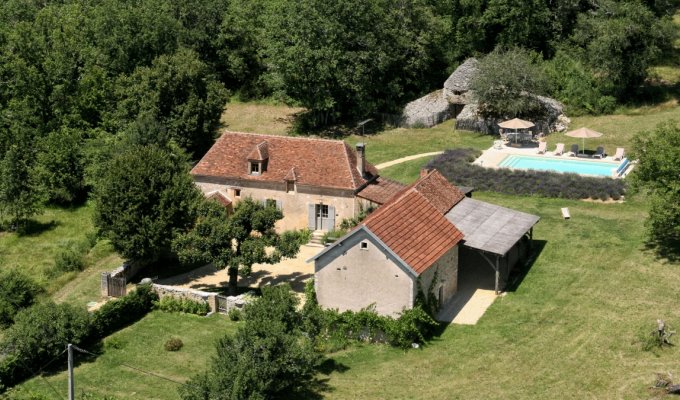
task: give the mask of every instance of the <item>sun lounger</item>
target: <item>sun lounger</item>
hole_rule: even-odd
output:
[[[563,154],[564,150],[564,144],[562,143],[558,143],[554,152],[553,151],[553,155],[558,156]]]
[[[537,154],[545,154],[545,153],[547,149],[547,142],[539,142],[538,151],[537,149]]]
[[[622,160],[624,157],[624,148],[617,148],[615,155],[613,156],[613,160],[618,161]]]
[[[596,152],[591,156],[594,158],[604,158],[606,155],[602,146],[598,146]]]
[[[576,157],[576,156],[578,153],[578,145],[576,144],[572,144],[571,146],[571,150],[566,154],[570,157]]]

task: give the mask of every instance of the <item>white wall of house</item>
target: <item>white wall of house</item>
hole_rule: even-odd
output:
[[[415,277],[399,266],[399,262],[375,240],[363,230],[358,230],[355,234],[344,240],[341,246],[336,245],[315,261],[315,287],[319,304],[325,308],[358,311],[374,303],[379,314],[395,316],[404,309],[412,307],[414,299]],[[361,247],[365,242],[365,248]]]
[[[293,191],[286,192],[287,187],[285,182],[278,183],[274,182],[255,182],[235,180],[202,179],[195,182],[204,194],[221,189],[235,204],[240,199],[248,197],[258,200],[272,199],[277,201],[283,212],[284,218],[277,223],[277,230],[282,231],[287,230],[309,228],[313,230],[331,230],[331,226],[337,227],[343,219],[355,216],[359,211],[359,201],[351,190],[338,190],[314,187],[295,186]],[[316,204],[329,206],[329,216],[322,221],[311,215],[315,213]],[[236,197],[234,192],[240,189],[240,197]]]

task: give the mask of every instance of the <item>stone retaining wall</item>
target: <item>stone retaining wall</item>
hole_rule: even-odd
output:
[[[152,289],[158,294],[159,298],[170,296],[179,299],[187,299],[208,304],[212,313],[221,312],[226,313],[233,308],[242,309],[248,301],[246,299],[244,295],[234,296],[221,296],[212,292],[208,292],[187,288],[173,286],[156,284],[152,284]],[[223,299],[221,310],[220,308],[218,298]]]

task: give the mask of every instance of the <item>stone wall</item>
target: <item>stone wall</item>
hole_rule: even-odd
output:
[[[322,204],[334,207],[335,211],[335,226],[337,227],[343,219],[354,217],[359,211],[359,201],[351,190],[337,190],[317,188],[296,185],[293,191],[287,193],[285,183],[265,182],[250,183],[236,180],[218,179],[210,180],[203,178],[195,183],[205,194],[219,189],[228,194],[235,203],[240,199],[248,197],[262,201],[269,199],[278,200],[285,218],[277,222],[276,228],[280,231],[309,228],[309,205]],[[240,197],[235,196],[235,190],[240,190]]]
[[[399,126],[412,127],[431,127],[445,121],[451,117],[451,104],[443,97],[442,90],[438,90],[411,102],[406,105],[403,112],[402,124]]]
[[[221,296],[216,293],[203,291],[187,288],[166,285],[152,284],[152,288],[158,295],[160,299],[169,296],[178,299],[187,299],[208,304],[212,313],[222,312],[226,313],[233,308],[242,309],[248,301],[246,296],[242,295],[236,296]],[[218,301],[218,297],[225,299],[223,303],[223,310],[219,310]]]

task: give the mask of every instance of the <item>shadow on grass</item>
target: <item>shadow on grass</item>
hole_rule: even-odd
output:
[[[510,275],[505,290],[507,292],[515,292],[533,266],[536,260],[537,260],[547,244],[547,240],[538,240],[534,239],[532,245],[533,246],[528,260],[521,266],[513,271]]]
[[[41,222],[33,220],[28,220],[16,230],[18,236],[37,236],[43,233],[54,229],[61,224],[57,221],[53,220],[48,222]]]
[[[680,240],[666,240],[664,241],[661,240],[657,241],[649,241],[645,243],[645,250],[654,252],[657,259],[666,261],[674,263],[680,262]]]
[[[349,367],[331,358],[326,358],[316,369],[317,372],[326,377],[316,377],[309,381],[296,390],[281,396],[282,399],[302,399],[315,400],[325,398],[324,394],[332,391],[334,389],[327,383],[330,379],[328,376],[334,372],[343,373],[350,369]]]

